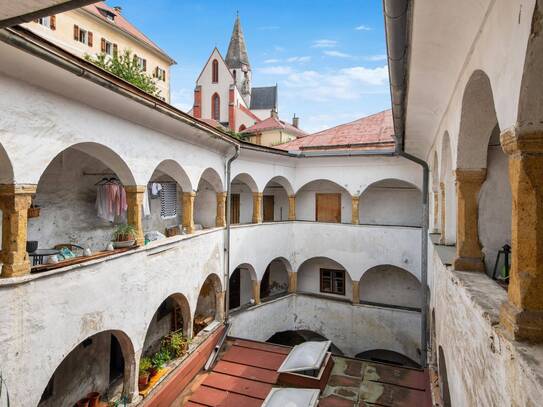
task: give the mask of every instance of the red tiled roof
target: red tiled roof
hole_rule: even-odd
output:
[[[239,108],[245,113],[255,120],[257,123],[261,122],[261,119],[258,117],[250,110],[243,105],[240,104]]]
[[[278,129],[286,131],[299,137],[303,137],[307,136],[307,133],[291,124],[287,123],[276,118],[272,116],[244,130],[243,133],[260,133],[264,131]]]
[[[375,149],[390,148],[394,147],[392,111],[388,110],[366,117],[303,137],[275,147],[277,148],[289,151],[319,149],[333,149],[344,148],[351,149],[370,148]]]
[[[82,7],[87,11],[98,17],[104,21],[120,29],[131,36],[134,37],[149,46],[169,60],[171,64],[175,64],[175,61],[163,50],[155,43],[133,25],[118,11],[102,2],[98,2],[93,4]],[[100,9],[104,10],[114,15],[113,21],[107,18],[100,10]]]

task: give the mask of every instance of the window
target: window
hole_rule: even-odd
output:
[[[212,83],[218,83],[219,78],[218,67],[218,62],[215,58],[212,63]]]
[[[89,31],[83,29],[76,25],[74,25],[74,40],[87,45],[90,47],[94,46],[93,45],[93,33]]]
[[[153,75],[155,77],[159,79],[160,80],[165,81],[166,79],[166,71],[163,69],[157,66]]]
[[[173,218],[177,216],[177,204],[178,200],[177,191],[177,184],[172,182],[167,183],[161,183],[162,189],[161,187],[160,193],[161,211],[160,209],[161,218],[164,219]]]
[[[137,55],[134,55],[134,63],[138,65],[143,71],[146,71],[146,59],[141,57]]]
[[[56,30],[56,16],[52,15],[54,16],[48,16],[39,18],[35,20],[34,21],[43,26],[48,28],[52,30]]]
[[[216,92],[212,97],[212,119],[217,120],[215,121],[220,121],[220,98],[219,96]]]
[[[341,295],[345,295],[345,270],[320,269],[320,292],[325,293]]]
[[[102,37],[101,42],[101,52],[104,53],[109,56],[112,56],[117,54],[117,44],[115,44],[109,41]]]

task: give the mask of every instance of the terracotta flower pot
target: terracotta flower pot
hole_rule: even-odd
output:
[[[157,368],[153,366],[153,367],[150,368],[150,376],[155,376],[157,374],[159,369],[157,369]]]
[[[89,407],[90,399],[88,398],[82,398],[84,399],[80,399],[77,403],[77,407]]]
[[[92,392],[86,395],[89,400],[89,407],[99,407],[99,405],[100,393],[96,392]]]
[[[139,376],[138,385],[140,389],[144,388],[148,385],[149,381],[150,374],[148,373],[146,374],[140,374]]]

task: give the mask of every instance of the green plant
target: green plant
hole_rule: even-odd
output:
[[[128,82],[129,82],[142,90],[154,96],[159,96],[160,92],[154,79],[143,71],[142,67],[138,63],[135,54],[134,56],[130,50],[126,50],[122,53],[115,53],[112,57],[104,53],[100,53],[93,57],[89,55],[85,55],[85,59],[90,62]]]
[[[115,229],[112,236],[113,240],[114,241],[118,242],[131,240],[135,239],[136,235],[135,227],[133,225],[129,224],[119,224]]]
[[[185,337],[181,332],[173,332],[166,338],[163,345],[168,348],[171,354],[176,357],[180,357],[184,355],[187,351],[190,343],[190,339]]]
[[[152,358],[152,365],[156,370],[163,368],[165,364],[171,360],[171,356],[169,351],[166,347],[162,347],[159,352],[156,353]]]
[[[231,136],[239,140],[244,140],[250,136],[247,134],[242,133],[233,131],[234,130],[227,130],[226,132]]]
[[[152,366],[152,362],[150,358],[148,357],[142,357],[140,360],[139,370],[139,374],[142,375],[148,374]]]

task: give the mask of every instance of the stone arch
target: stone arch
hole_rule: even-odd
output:
[[[238,265],[231,271],[229,279],[229,309],[235,309],[248,304],[260,303],[260,290],[258,277],[254,266],[248,263],[243,263]]]
[[[293,197],[293,189],[291,184],[284,176],[277,176],[270,179],[266,184],[263,190],[263,194],[262,217],[264,222],[279,221],[289,220],[290,214],[289,197]]]
[[[441,243],[446,244],[453,244],[456,240],[456,197],[455,184],[453,170],[453,160],[452,151],[449,133],[445,132],[443,137],[441,146],[440,173],[440,184],[441,232]]]
[[[494,129],[498,123],[491,84],[489,78],[485,72],[481,70],[475,70],[472,74],[465,87],[463,95],[456,157],[457,161],[454,167],[464,169],[479,169],[487,167],[487,151],[488,143]]]
[[[201,174],[199,178],[200,183],[203,179],[212,186],[214,191],[218,193],[218,192],[222,192],[225,190],[222,178],[219,174],[214,168],[208,167]]]
[[[376,304],[389,307],[399,307],[413,309],[421,309],[421,285],[419,279],[413,274],[407,270],[393,265],[386,264],[373,267],[365,271],[359,281],[359,297],[361,303],[372,304]]]
[[[399,366],[415,368],[420,368],[420,364],[403,354],[395,351],[384,349],[373,349],[358,353],[355,357],[361,359],[373,361],[379,363],[385,363],[394,365]]]
[[[360,194],[359,201],[359,222],[362,224],[381,225],[404,226],[413,226],[420,227],[422,223],[422,194],[419,188],[413,184],[399,179],[382,179],[371,184]]]
[[[14,184],[15,180],[14,172],[11,160],[8,155],[4,147],[0,143],[0,184]]]
[[[341,263],[331,258],[322,256],[317,256],[306,259],[298,266],[296,274],[297,278],[297,291],[302,292],[323,294],[332,296],[336,298],[344,298],[351,299],[353,291],[353,281],[349,272]],[[332,270],[343,271],[343,289],[337,290],[338,287],[331,287],[332,292],[326,287],[321,287],[321,270]]]
[[[296,220],[317,221],[317,194],[340,194],[340,207],[339,222],[334,223],[351,223],[352,219],[352,195],[347,189],[333,180],[323,178],[309,181],[296,190]]]
[[[68,352],[61,362],[57,366],[42,394],[39,406],[73,405],[79,400],[86,397],[87,393],[96,392],[103,394],[108,391],[112,383],[116,378],[110,375],[116,371],[112,367],[122,370],[122,395],[131,401],[135,394],[136,372],[136,365],[134,348],[131,339],[121,330],[107,330],[96,333],[82,341]],[[120,357],[120,360],[109,360],[113,357]]]
[[[226,196],[224,192],[223,182],[217,171],[212,168],[207,168],[202,173],[199,180],[194,200],[194,222],[197,228],[211,228],[222,224],[219,218],[224,216],[223,212],[219,213],[218,202],[224,204]],[[222,194],[220,197],[218,194]]]
[[[261,197],[259,191],[257,184],[253,177],[247,173],[239,173],[231,180],[231,202],[230,207],[232,224],[239,224],[254,223],[258,220],[255,217],[255,198]]]
[[[181,165],[176,161],[172,159],[167,159],[160,162],[155,169],[152,176],[151,175],[150,181],[158,174],[162,173],[170,177],[179,184],[183,192],[192,192],[194,189],[193,185],[187,173]]]
[[[199,291],[199,294],[193,320],[193,336],[197,335],[200,331],[212,322],[222,320],[223,316],[224,295],[220,278],[217,274],[211,273],[205,279]]]
[[[283,257],[277,257],[268,264],[260,282],[260,297],[262,300],[266,298],[273,297],[283,294],[285,294],[291,290],[290,284],[291,284],[292,267],[289,261]]]

